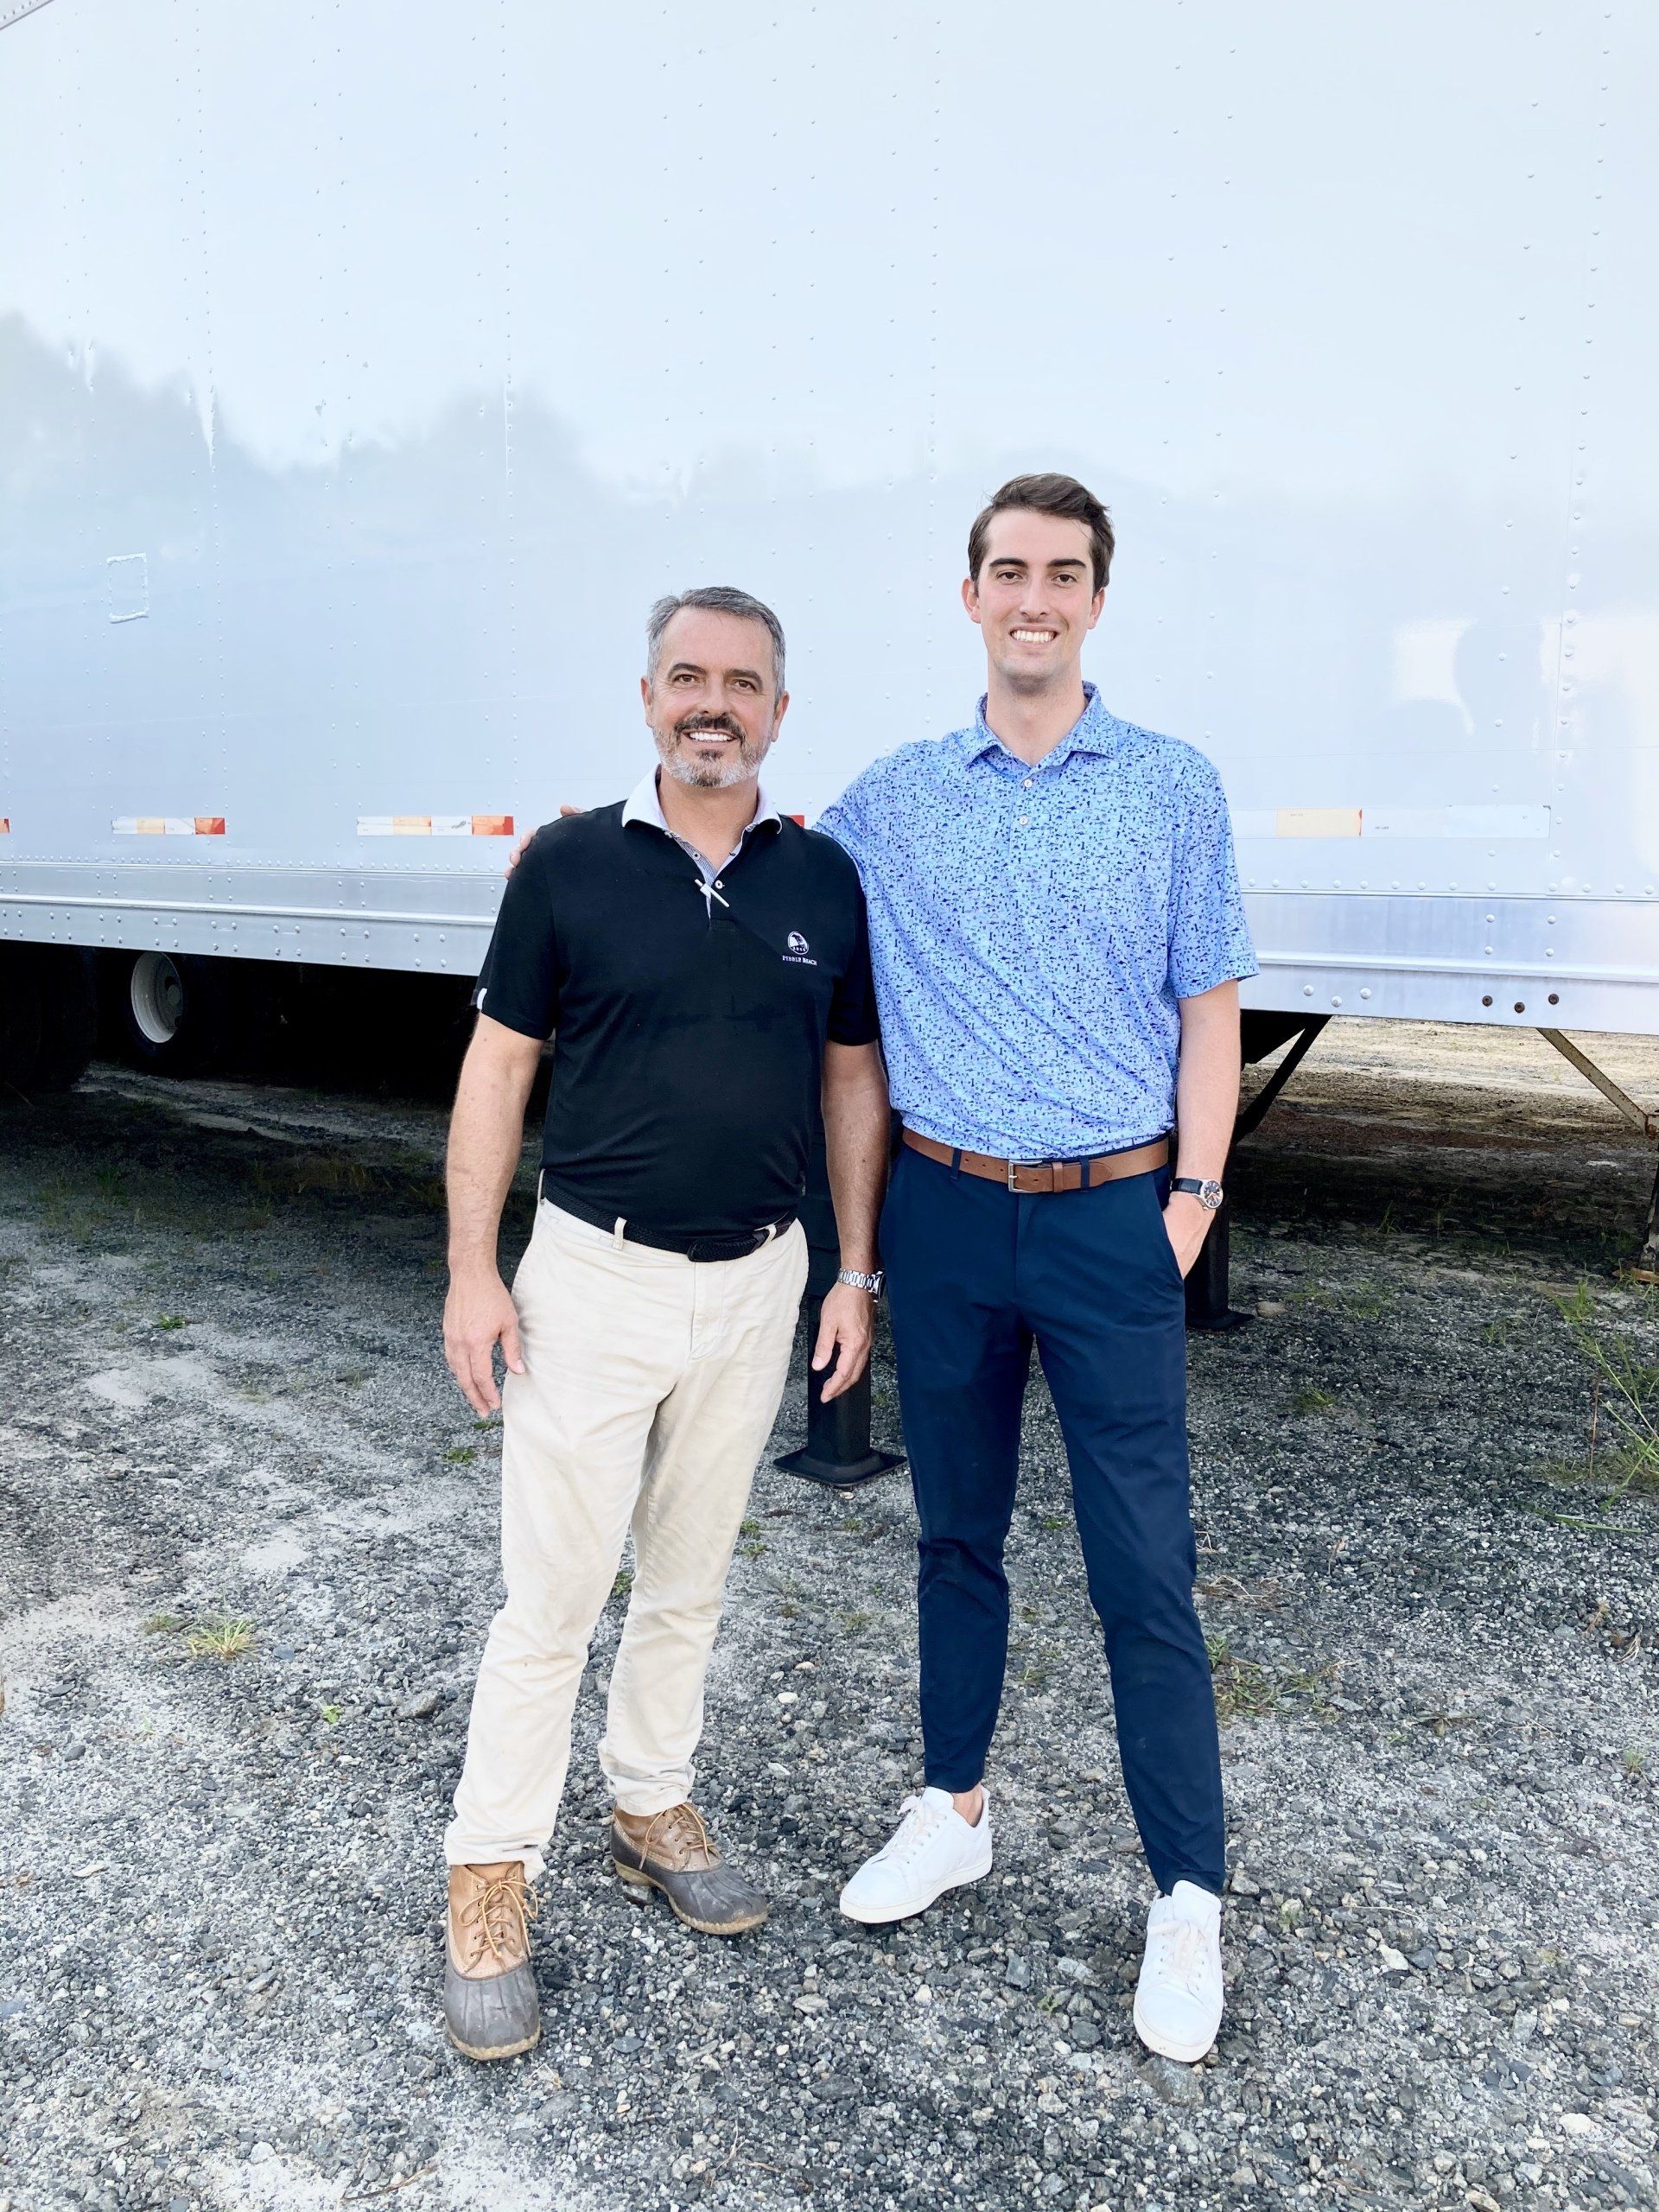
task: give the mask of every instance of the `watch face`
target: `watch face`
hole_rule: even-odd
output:
[[[1200,1203],[1211,1212],[1219,1209],[1224,1201],[1224,1191],[1222,1184],[1214,1179],[1206,1179],[1203,1183],[1199,1194]]]

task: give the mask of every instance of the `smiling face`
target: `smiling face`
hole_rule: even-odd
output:
[[[665,772],[691,788],[724,789],[753,778],[775,739],[789,696],[776,691],[772,639],[763,621],[703,608],[682,607],[662,633],[655,673],[641,682],[646,718]]]
[[[983,632],[990,669],[1014,690],[1036,693],[1077,682],[1083,643],[1100,615],[1105,592],[1094,589],[1091,540],[1085,524],[1028,509],[1009,508],[993,516],[978,575],[963,583],[963,605]]]

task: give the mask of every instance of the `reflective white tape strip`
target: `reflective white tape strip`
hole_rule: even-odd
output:
[[[1376,807],[1364,810],[1363,831],[1364,837],[1433,837],[1494,841],[1547,839],[1550,832],[1550,810],[1548,806],[1457,805],[1433,809]]]
[[[1237,810],[1231,819],[1238,839],[1419,838],[1494,841],[1547,839],[1550,833],[1550,809],[1543,805],[1454,805],[1443,807],[1284,808],[1274,810]]]
[[[359,836],[507,836],[513,835],[513,816],[474,814],[433,816],[395,815],[371,815],[356,817],[356,834]]]
[[[216,816],[191,817],[115,817],[111,823],[111,833],[117,836],[223,836],[226,834],[226,817]]]

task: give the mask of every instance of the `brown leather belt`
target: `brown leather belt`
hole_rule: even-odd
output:
[[[938,1163],[957,1166],[963,1173],[1003,1184],[1010,1192],[1019,1195],[1045,1194],[1095,1187],[1101,1184],[1150,1172],[1166,1164],[1170,1157],[1167,1137],[1128,1150],[1082,1160],[1020,1161],[954,1149],[906,1128],[903,1132],[904,1144]]]

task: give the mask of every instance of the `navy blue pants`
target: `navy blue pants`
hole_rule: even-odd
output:
[[[1005,1678],[1009,1599],[1002,1558],[1015,1497],[1023,1400],[1034,1342],[1064,1435],[1090,1595],[1103,1630],[1124,1780],[1151,1871],[1163,1893],[1184,1878],[1219,1892],[1225,1874],[1223,1802],[1211,1673],[1191,1591],[1197,1565],[1187,1486],[1184,1286],[1161,1217],[1167,1170],[1104,1183],[1091,1190],[1024,1197],[904,1148],[899,1157],[880,1224],[905,1434],[919,1519],[920,1700],[928,1784],[959,1793],[982,1777]],[[1086,1710],[1089,1686],[1078,1682],[1072,1694]]]

